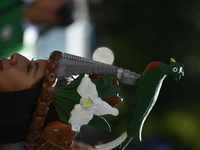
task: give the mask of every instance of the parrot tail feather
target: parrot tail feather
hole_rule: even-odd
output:
[[[122,143],[127,137],[127,132],[122,133],[117,139],[116,139],[112,141],[105,144],[95,146],[95,150],[110,150],[116,147]]]
[[[133,137],[127,137],[121,144],[119,150],[124,150],[131,141]]]

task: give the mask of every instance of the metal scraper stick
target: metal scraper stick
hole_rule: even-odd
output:
[[[59,62],[59,65],[56,71],[56,76],[59,78],[64,77],[68,77],[72,75],[75,75],[83,73],[92,74],[90,73],[97,74],[108,74],[117,76],[118,79],[123,83],[133,85],[135,84],[135,82],[141,75],[134,72],[130,72],[130,71],[126,69],[120,68],[116,66],[106,64],[96,61],[73,55],[67,53],[63,53],[62,57]]]

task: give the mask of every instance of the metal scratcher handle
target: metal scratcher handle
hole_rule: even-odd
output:
[[[67,53],[63,53],[63,55],[59,62],[59,65],[56,71],[55,72],[57,77],[59,78],[64,77],[68,77],[72,75],[75,75],[83,73],[92,74],[90,73],[97,74],[108,74],[117,76],[117,77],[122,83],[134,85],[136,80],[141,76],[141,75],[134,72],[130,72],[129,70],[123,69],[116,66],[106,64],[96,61],[73,55]]]

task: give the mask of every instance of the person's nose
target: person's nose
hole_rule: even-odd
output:
[[[12,65],[16,65],[18,61],[18,54],[17,53],[13,53],[10,57],[10,64]]]
[[[12,65],[14,65],[19,64],[17,65],[21,64],[25,64],[29,62],[29,60],[21,55],[17,53],[13,53],[10,58],[10,64]]]

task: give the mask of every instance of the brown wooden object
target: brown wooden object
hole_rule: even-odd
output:
[[[25,145],[25,149],[28,150],[40,150],[38,149],[47,150],[55,150],[66,149],[70,148],[76,135],[76,132],[75,132],[71,130],[71,126],[70,124],[59,121],[55,121],[46,125],[47,126],[43,127],[49,108],[54,96],[54,91],[52,87],[55,82],[56,78],[55,71],[59,64],[59,61],[62,56],[62,52],[57,51],[53,51],[55,52],[52,52],[49,58],[46,73],[44,77],[44,81],[42,85],[41,91],[33,116],[28,133],[26,138]]]
[[[71,124],[60,121],[54,121],[45,126],[41,132],[41,137],[37,142],[37,149],[40,150],[49,150],[47,149],[56,150],[65,150],[71,147],[74,141],[73,141],[77,134],[77,132],[71,130]]]

